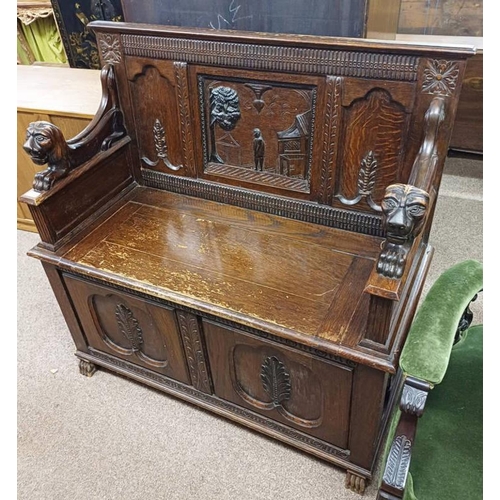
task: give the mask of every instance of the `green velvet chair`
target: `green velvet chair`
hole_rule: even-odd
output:
[[[400,366],[403,376],[403,385],[398,407],[392,416],[382,462],[378,499],[433,500],[474,500],[482,498],[482,362],[482,326],[469,327],[473,317],[468,306],[482,289],[482,263],[470,260],[454,266],[442,274],[434,284],[421,305],[413,323],[400,358]]]

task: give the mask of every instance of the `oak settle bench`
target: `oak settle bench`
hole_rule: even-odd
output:
[[[346,486],[361,493],[372,474],[391,406],[399,387],[398,360],[432,256],[428,237],[467,57],[474,54],[473,47],[441,47],[307,36],[288,36],[97,22],[90,24],[96,34],[101,57],[103,98],[95,119],[81,134],[67,141],[57,127],[45,122],[30,123],[24,148],[36,164],[47,165],[21,200],[28,204],[42,240],[29,254],[41,260],[75,342],[82,375],[91,376],[99,365],[224,416],[346,469]]]

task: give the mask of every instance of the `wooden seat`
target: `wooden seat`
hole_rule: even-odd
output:
[[[36,175],[32,189],[21,198],[29,205],[42,241],[29,253],[42,261],[75,343],[82,373],[90,377],[99,365],[206,408],[347,469],[346,486],[361,493],[372,474],[391,406],[399,385],[398,360],[433,254],[428,238],[466,61],[474,51],[471,47],[435,47],[332,38],[239,33],[98,22],[90,24],[96,33],[102,61],[103,99],[95,119],[81,134],[67,141],[56,126],[43,122],[30,123],[24,148],[36,164],[49,166]]]

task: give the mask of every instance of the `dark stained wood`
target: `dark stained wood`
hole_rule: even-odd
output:
[[[178,330],[174,310],[124,294],[68,276],[64,276],[64,281],[72,300],[73,305],[86,335],[88,346],[93,349],[113,355],[185,383],[190,383],[190,378],[183,353],[182,343]]]
[[[353,371],[352,367],[324,361],[265,340],[256,339],[242,332],[232,329],[224,328],[211,322],[204,322],[210,364],[212,371],[215,394],[223,399],[248,408],[342,448],[347,449],[347,432]]]
[[[319,37],[207,31],[110,23],[93,23],[102,62],[113,66],[113,116],[94,120],[96,145],[107,141],[109,130],[127,130],[108,148],[100,148],[42,192],[30,191],[22,199],[29,205],[43,241],[29,253],[42,261],[74,339],[82,373],[90,377],[100,365],[223,415],[347,469],[346,485],[361,494],[372,474],[388,416],[387,401],[396,395],[398,359],[422,289],[433,251],[427,241],[467,57],[474,53],[469,47],[450,48]],[[405,254],[396,267],[392,261],[402,246]]]

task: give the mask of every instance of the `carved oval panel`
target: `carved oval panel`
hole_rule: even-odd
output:
[[[131,306],[121,297],[113,295],[90,295],[89,300],[89,305],[96,328],[104,343],[111,349],[120,354],[130,356],[134,355],[145,363],[155,367],[165,367],[167,363],[167,349],[163,336],[159,334],[153,319],[147,311]]]
[[[277,410],[281,416],[297,425],[308,428],[313,428],[321,425],[323,412],[323,392],[321,382],[310,368],[303,364],[287,359],[282,352],[266,346],[258,348],[243,344],[239,344],[232,349],[230,362],[232,381],[235,390],[242,399],[252,406],[261,410]]]

